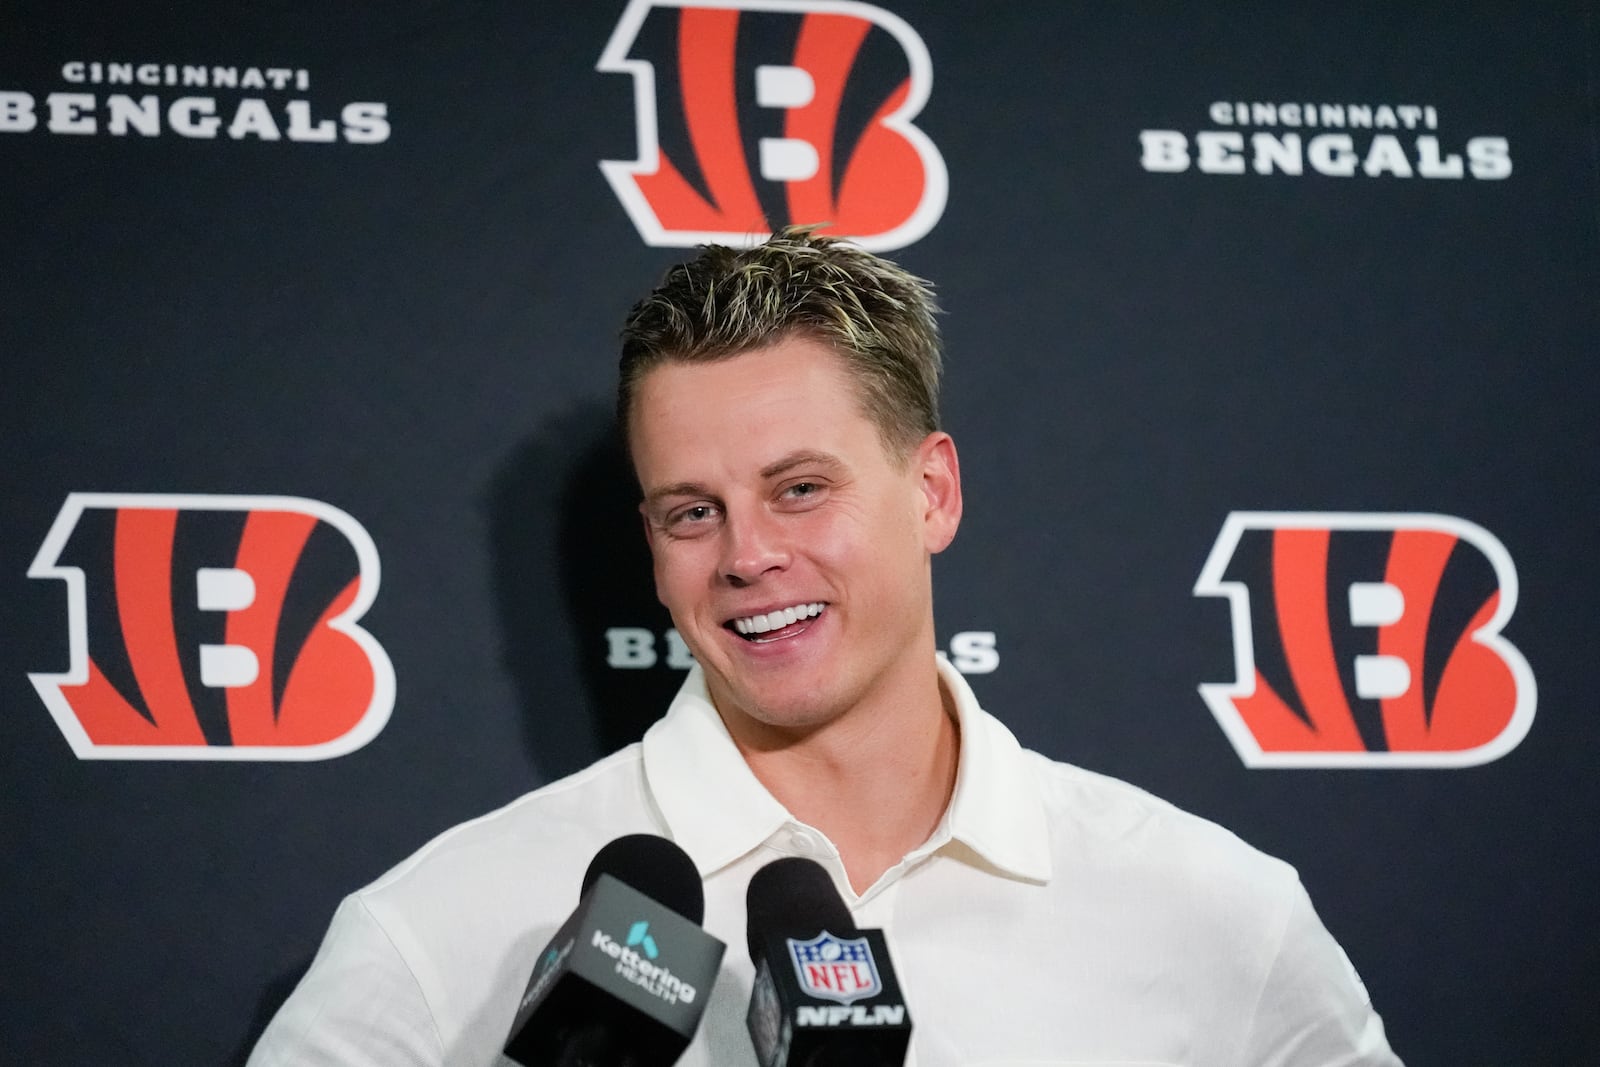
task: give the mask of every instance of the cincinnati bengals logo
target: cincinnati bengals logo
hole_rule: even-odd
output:
[[[76,754],[83,759],[312,760],[347,754],[370,741],[387,722],[396,693],[392,666],[377,640],[355,625],[373,602],[380,578],[377,552],[367,532],[349,515],[320,501],[284,497],[71,493],[27,572],[29,577],[62,580],[67,586],[70,656],[66,674],[31,673],[30,679]]]
[[[947,171],[937,147],[912,123],[930,95],[933,71],[926,47],[909,25],[895,15],[864,3],[801,0],[631,0],[596,66],[602,72],[633,75],[639,155],[635,161],[603,161],[602,170],[647,245],[685,247],[711,242],[745,244],[787,223],[823,223],[872,252],[902,247],[925,235],[941,217],[947,197]]]
[[[1516,748],[1531,727],[1536,701],[1535,681],[1525,658],[1500,634],[1515,609],[1518,582],[1511,558],[1499,541],[1481,527],[1454,517],[1421,514],[1235,513],[1229,515],[1194,588],[1196,596],[1226,596],[1231,603],[1236,682],[1200,685],[1200,692],[1247,767],[1455,767],[1486,763]]]

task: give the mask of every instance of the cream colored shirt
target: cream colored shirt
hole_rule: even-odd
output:
[[[952,802],[935,834],[860,896],[851,891],[835,848],[819,831],[796,822],[752,776],[707,697],[703,675],[693,668],[670,709],[640,743],[443,835],[341,905],[309,972],[272,1022],[250,1060],[251,1067],[334,1065],[482,1067],[508,1063],[499,1053],[537,954],[577,903],[581,878],[596,850],[620,834],[650,831],[674,839],[695,862],[704,879],[707,930],[729,946],[699,1031],[680,1063],[686,1067],[744,1067],[756,1061],[743,1021],[753,980],[744,931],[746,885],[756,869],[783,855],[806,855],[827,867],[859,926],[883,928],[914,1026],[909,1064],[1140,1064],[1227,1067],[1397,1064],[1359,978],[1318,919],[1292,867],[1255,851],[1219,826],[1183,812],[1132,786],[1024,751],[1005,727],[981,709],[962,676],[941,663],[942,680],[954,695],[961,733],[960,767]]]

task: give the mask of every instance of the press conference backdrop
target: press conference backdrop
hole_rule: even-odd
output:
[[[968,515],[935,571],[939,641],[982,698],[1031,748],[1144,785],[1295,864],[1412,1065],[1600,1063],[1600,743],[1597,587],[1597,27],[1592,5],[1122,4],[641,0],[482,3],[6,4],[0,11],[4,401],[0,905],[0,1046],[14,1063],[237,1064],[309,961],[337,901],[437,834],[634,740],[663,707],[688,661],[653,596],[626,469],[608,423],[619,321],[688,245],[825,221],[938,283],[948,348],[945,418],[961,449]]]

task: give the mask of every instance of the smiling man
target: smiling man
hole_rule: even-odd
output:
[[[962,507],[955,449],[948,435],[932,430],[906,445],[895,428],[879,426],[848,365],[819,326],[765,340],[758,355],[667,361],[642,375],[627,422],[659,595],[703,671],[708,696],[753,775],[801,822],[818,829],[837,848],[852,887],[862,892],[933,831],[951,795],[957,762],[958,732],[935,668],[930,559],[953,539]]]
[[[494,1064],[536,955],[575,904],[578,874],[607,840],[636,831],[672,837],[692,858],[705,886],[707,930],[732,946],[744,945],[744,892],[754,872],[780,856],[808,855],[829,871],[859,926],[884,928],[914,1025],[909,1062],[925,1067],[982,1062],[1222,1066],[1398,1064],[1355,972],[1316,916],[1292,868],[1136,788],[1024,750],[935,651],[931,559],[953,541],[963,509],[956,445],[938,426],[940,348],[928,286],[887,261],[806,230],[789,230],[752,249],[706,248],[635,307],[624,330],[618,409],[638,477],[657,593],[697,661],[671,707],[638,744],[445,835],[343,904],[309,973],[267,1031],[252,1064]],[[731,948],[684,1064],[751,1064],[754,1055],[743,1021],[754,975],[747,955]]]

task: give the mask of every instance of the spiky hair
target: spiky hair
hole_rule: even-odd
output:
[[[617,405],[619,423],[627,434],[636,391],[644,376],[663,363],[716,361],[759,350],[789,337],[806,337],[827,345],[841,356],[857,386],[864,415],[873,420],[891,453],[906,454],[939,426],[938,398],[942,356],[932,285],[892,263],[839,239],[822,236],[812,227],[788,227],[752,248],[705,245],[696,258],[672,268],[653,292],[633,307],[623,327]]]

